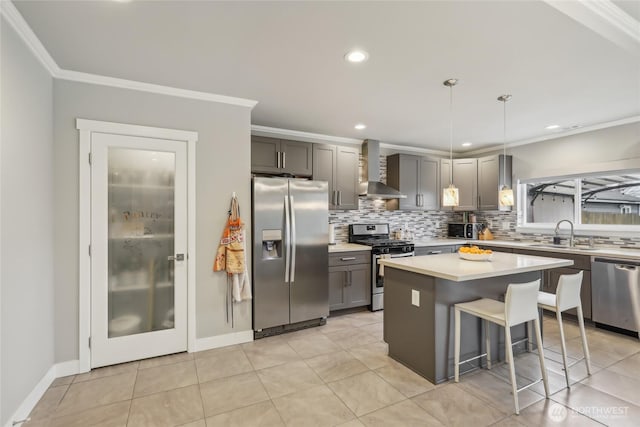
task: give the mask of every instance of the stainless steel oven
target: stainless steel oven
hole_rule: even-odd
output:
[[[414,246],[412,242],[401,240],[389,239],[389,224],[351,224],[349,227],[349,242],[354,243],[364,244],[372,247],[371,270],[372,268],[371,279],[372,282],[371,287],[372,296],[371,301],[371,311],[383,310],[384,278],[379,274],[380,268],[378,261],[383,258],[394,258],[414,256]]]
[[[379,259],[392,258],[412,257],[415,253],[414,251],[402,253],[374,254],[372,250],[372,307],[371,306],[372,311],[383,310],[384,277],[380,275],[380,270]]]

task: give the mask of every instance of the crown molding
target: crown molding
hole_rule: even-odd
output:
[[[637,55],[640,48],[640,23],[634,18],[617,6],[610,0],[600,0],[596,1],[592,0],[571,1],[563,0],[544,0],[547,4],[610,41],[628,50]]]
[[[148,83],[104,76],[80,72],[61,69],[56,77],[57,79],[112,87],[146,92],[177,97],[206,101],[226,104],[250,108],[254,108],[258,101],[215,94]]]
[[[258,101],[247,99],[215,94],[148,83],[68,70],[61,69],[29,26],[15,6],[10,0],[0,0],[0,12],[54,79],[64,80],[106,86],[171,96],[225,104],[243,107],[254,108]]]
[[[0,0],[0,13],[7,21],[26,44],[36,57],[50,74],[54,77],[60,72],[60,68],[51,56],[11,1],[7,0]]]
[[[348,144],[355,145],[361,145],[364,139],[358,139],[334,136],[287,129],[256,125],[251,125],[251,134],[256,136],[277,137],[289,137],[301,141],[310,142]]]

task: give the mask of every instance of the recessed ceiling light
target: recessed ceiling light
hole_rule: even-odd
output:
[[[560,125],[554,124],[555,125],[550,125],[545,127],[545,129],[550,130],[552,130],[560,128]]]
[[[360,50],[353,50],[345,54],[345,59],[349,62],[355,63],[359,63],[363,62],[367,60],[369,56],[367,52]]]
[[[462,146],[464,147],[468,147],[472,145],[472,143],[470,142],[466,142],[462,143]]]
[[[355,125],[354,128],[358,130],[362,130],[366,128],[366,125],[361,123],[359,123]]]

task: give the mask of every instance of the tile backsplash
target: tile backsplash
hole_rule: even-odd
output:
[[[359,209],[343,211],[339,210],[333,210],[329,212],[329,223],[335,224],[335,240],[339,243],[348,242],[348,225],[358,223],[389,223],[391,232],[401,229],[407,226],[416,240],[423,239],[446,238],[447,234],[447,223],[452,222],[462,222],[462,213],[445,211],[412,211],[386,210],[386,201],[369,199],[360,196],[359,201]],[[516,231],[517,215],[515,211],[508,212],[498,211],[476,211],[477,222],[486,224],[496,240],[529,241],[551,243],[553,233],[520,233]],[[635,246],[640,247],[640,237],[605,237],[599,236],[594,238],[594,244],[604,246]],[[386,156],[380,156],[380,174],[381,181],[386,183]],[[587,239],[577,236],[579,242]],[[360,164],[360,170],[362,174],[362,158]]]

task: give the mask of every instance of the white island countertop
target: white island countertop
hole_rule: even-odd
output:
[[[574,265],[572,260],[506,253],[494,252],[491,261],[470,261],[461,259],[457,253],[389,259],[383,259],[378,262],[384,266],[440,278],[459,282],[542,270]]]

